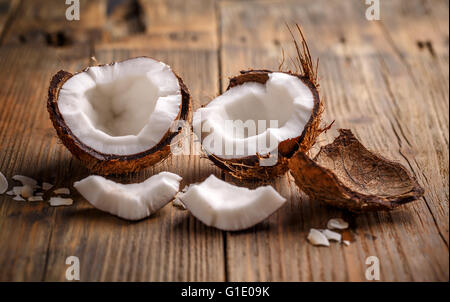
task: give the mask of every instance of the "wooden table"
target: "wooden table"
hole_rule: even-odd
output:
[[[51,76],[59,70],[77,71],[90,64],[93,55],[100,64],[142,55],[151,56],[170,64],[182,77],[192,93],[194,110],[205,104],[227,87],[229,77],[249,68],[278,69],[282,47],[288,55],[294,53],[285,23],[302,25],[314,57],[320,57],[319,73],[322,93],[326,105],[325,122],[336,121],[332,131],[321,137],[318,146],[330,141],[338,128],[350,128],[367,147],[403,164],[412,171],[426,191],[422,199],[391,212],[354,215],[324,205],[300,192],[288,174],[271,183],[289,202],[262,224],[243,232],[222,232],[205,226],[189,214],[170,205],[148,219],[135,223],[122,220],[94,209],[73,189],[74,206],[53,208],[46,203],[15,202],[7,195],[0,196],[0,280],[65,281],[66,257],[73,255],[80,258],[81,280],[92,281],[365,281],[366,257],[379,257],[382,281],[449,281],[449,30],[449,2],[444,0],[381,1],[380,21],[368,21],[364,15],[367,8],[364,0],[344,1],[309,0],[305,1],[210,1],[206,0],[144,1],[81,1],[81,20],[68,22],[65,18],[64,0],[0,1],[0,169],[9,179],[18,173],[68,187],[90,173],[59,143],[46,111],[47,90]],[[114,178],[124,182],[137,182],[161,171],[172,171],[184,177],[183,185],[203,180],[212,173],[233,182],[206,159],[193,156],[175,156],[138,174]],[[350,246],[333,244],[328,248],[311,246],[306,239],[310,227],[323,228],[330,217],[342,217],[351,223],[352,242]]]

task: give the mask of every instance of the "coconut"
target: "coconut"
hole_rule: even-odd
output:
[[[0,174],[0,194],[2,194],[6,192],[8,188],[8,182],[6,178],[2,173],[1,171]]]
[[[289,167],[296,184],[303,191],[311,198],[323,201],[328,204],[356,212],[384,210],[391,210],[403,204],[413,201],[422,197],[424,191],[415,178],[403,165],[384,158],[366,149],[356,138],[349,129],[339,129],[340,134],[332,143],[322,147],[313,160],[302,152],[297,152],[289,161]]]
[[[106,65],[89,67],[78,73],[74,74],[61,70],[52,78],[49,89],[47,108],[54,126],[59,137],[72,154],[94,172],[105,175],[133,172],[154,164],[170,155],[170,141],[182,130],[170,131],[178,120],[187,119],[190,106],[190,95],[181,78],[176,75],[167,64],[145,57],[139,57]]]
[[[287,200],[271,187],[273,186],[262,186],[253,190],[243,187],[239,187],[226,182],[219,179],[211,174],[206,180],[198,184],[191,184],[184,193],[180,192],[177,197],[184,206],[198,219],[207,225],[223,230],[232,231],[247,229],[261,222],[281,207]]]
[[[128,220],[139,220],[149,216],[173,200],[179,189],[179,184],[182,178],[174,173],[166,172],[162,172],[140,183],[130,184],[120,184],[97,175],[93,175],[74,183],[74,186],[86,200],[98,209]]]
[[[305,152],[311,148],[321,131],[319,128],[323,107],[319,94],[317,76],[317,63],[314,68],[307,44],[299,27],[297,27],[301,38],[301,47],[293,38],[297,47],[298,61],[297,72],[287,71],[254,70],[242,71],[240,75],[231,78],[227,90],[208,104],[194,113],[193,124],[194,132],[199,139],[206,154],[216,165],[235,177],[242,179],[256,179],[267,180],[286,172],[288,168],[288,159],[298,150]],[[229,127],[231,121],[233,128]]]

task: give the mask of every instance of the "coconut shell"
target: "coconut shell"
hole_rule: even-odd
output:
[[[167,157],[171,153],[170,148],[170,144],[173,138],[183,130],[179,128],[177,132],[173,132],[169,129],[159,143],[150,149],[139,153],[127,155],[106,154],[93,149],[82,142],[75,136],[65,122],[63,117],[58,108],[58,101],[59,91],[66,81],[74,75],[70,73],[62,70],[52,77],[49,88],[47,107],[51,120],[58,136],[71,153],[93,172],[104,175],[115,174],[120,174],[138,171],[142,169],[155,164]],[[190,109],[190,93],[180,77],[176,75],[178,79],[182,96],[181,109],[176,120],[187,120]]]
[[[289,167],[298,187],[307,194],[310,198],[320,200],[328,204],[355,212],[360,212],[386,210],[391,210],[403,204],[419,199],[425,192],[412,174],[401,164],[384,158],[366,149],[348,129],[339,129],[340,135],[330,144],[322,147],[314,159],[310,159],[304,152],[297,152],[289,161]]]
[[[314,100],[314,105],[311,117],[298,137],[286,140],[282,142],[278,145],[278,160],[276,165],[272,166],[260,166],[259,160],[260,156],[256,155],[235,159],[225,159],[211,154],[207,154],[210,160],[214,162],[217,166],[236,178],[243,179],[247,179],[270,180],[277,176],[284,174],[288,169],[288,159],[298,150],[304,152],[308,151],[314,144],[318,135],[321,133],[320,125],[323,108],[317,85],[308,77],[288,71],[286,71],[287,74],[298,77],[312,92]],[[247,71],[241,71],[241,75],[231,78],[227,90],[247,82],[258,82],[264,85],[269,78],[269,73],[274,72],[267,70],[251,70]]]

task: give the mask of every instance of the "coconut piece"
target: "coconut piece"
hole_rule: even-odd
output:
[[[20,193],[21,196],[25,198],[29,198],[29,197],[33,196],[34,190],[32,186],[28,185],[24,185],[21,190]]]
[[[20,175],[15,175],[11,178],[14,180],[21,182],[24,186],[27,185],[33,188],[39,188],[38,182],[34,179],[26,176]]]
[[[349,226],[348,222],[345,221],[341,218],[333,218],[328,221],[327,226],[328,229],[341,229],[339,230],[347,229]]]
[[[30,202],[41,201],[43,201],[43,200],[42,196],[32,196],[30,197],[29,197],[26,199]]]
[[[10,196],[12,196],[16,195],[14,191],[12,190],[8,191],[5,193]]]
[[[182,80],[166,64],[147,57],[140,57],[105,65],[90,67],[73,75],[65,71],[58,72],[53,78],[50,84],[47,108],[56,131],[65,146],[83,163],[94,172],[105,175],[137,171],[160,161],[170,154],[170,141],[183,130],[179,127],[175,132],[170,129],[174,123],[187,118],[189,109],[190,95]]]
[[[287,71],[254,70],[242,71],[240,75],[231,78],[226,92],[213,100],[204,107],[199,109],[194,113],[193,128],[202,145],[204,152],[216,165],[233,176],[239,178],[268,180],[286,172],[288,168],[287,161],[298,149],[304,152],[309,150],[322,130],[319,129],[323,106],[319,95],[316,71],[303,35],[298,27],[301,40],[298,50],[298,60],[300,64],[298,73]]]
[[[13,200],[18,201],[25,201],[24,197],[23,199],[22,196],[18,195],[17,195],[13,198]]]
[[[50,189],[55,185],[52,184],[47,182],[43,182],[42,184],[42,188],[45,192],[46,191]]]
[[[73,200],[70,198],[63,198],[58,196],[56,197],[51,197],[49,201],[50,206],[66,206],[71,205],[73,204]]]
[[[328,240],[332,240],[334,241],[341,242],[342,236],[341,234],[327,229],[323,230],[320,231],[325,235],[325,236]]]
[[[254,190],[242,187],[238,187],[221,180],[212,175],[200,184],[191,184],[185,193],[181,193],[177,196],[190,212],[198,219],[207,225],[223,230],[235,231],[249,228],[264,220],[273,213],[285,203],[286,199],[280,195],[270,186],[265,186],[259,187]]]
[[[315,159],[310,159],[304,152],[298,152],[289,160],[289,167],[297,185],[303,191],[311,198],[323,201],[329,204],[355,212],[386,210],[391,210],[401,205],[418,199],[423,195],[424,191],[415,178],[403,165],[386,159],[366,149],[356,138],[349,129],[339,129],[340,134],[332,143],[321,148]]]
[[[2,194],[6,192],[8,188],[8,182],[6,178],[3,174],[4,173],[0,172],[0,194]]]
[[[350,245],[350,241],[346,240],[343,240],[343,244],[346,244],[344,245],[349,246]]]
[[[311,244],[319,246],[330,246],[329,241],[325,235],[319,230],[312,228],[311,228],[309,233],[307,237],[308,240]]]
[[[45,194],[42,192],[38,192],[33,195],[37,196],[42,196]]]
[[[179,189],[179,184],[182,178],[175,174],[168,172],[162,172],[151,177],[142,183],[132,184],[120,184],[104,178],[100,176],[90,176],[84,179],[74,183],[74,187],[95,207],[101,210],[125,219],[132,220],[139,220],[149,216],[161,208],[173,199]]]
[[[62,188],[59,188],[53,191],[54,194],[56,194],[69,195],[70,193],[70,192],[69,188],[65,188],[66,187]]]
[[[21,195],[21,194],[23,187],[24,186],[14,186],[12,190],[15,196],[16,195]]]

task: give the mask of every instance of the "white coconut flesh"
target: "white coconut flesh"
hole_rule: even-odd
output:
[[[231,231],[247,229],[261,222],[278,209],[286,202],[286,199],[280,195],[270,186],[265,186],[259,187],[254,190],[233,185],[218,179],[214,175],[210,175],[206,180],[199,184],[191,184],[185,193],[180,193],[178,197],[190,212],[198,219],[207,225],[223,230],[227,230]]]
[[[128,220],[139,220],[149,216],[171,201],[177,193],[179,189],[179,184],[182,178],[175,174],[168,172],[162,172],[140,183],[132,184],[123,184],[117,183],[100,176],[93,175],[74,183],[74,187],[78,190],[85,199],[98,209]]]
[[[0,194],[2,194],[6,192],[8,188],[8,182],[6,178],[2,173],[1,171],[0,174]]]
[[[314,105],[314,97],[309,87],[297,77],[281,72],[268,73],[268,79],[265,84],[254,82],[247,82],[232,88],[216,98],[207,105],[194,113],[193,123],[194,131],[201,141],[206,152],[224,158],[239,158],[259,154],[268,154],[283,141],[297,137],[301,135],[312,114]],[[235,128],[231,131],[226,121],[239,121],[233,124]],[[251,131],[249,125],[255,125]],[[236,152],[241,150],[244,145],[243,152]]]
[[[182,97],[179,83],[176,76],[168,65],[150,58],[135,58],[109,65],[91,67],[86,70],[71,77],[61,87],[58,98],[58,108],[66,124],[80,141],[96,151],[107,154],[124,155],[136,154],[150,149],[160,142],[169,129],[181,110]]]

